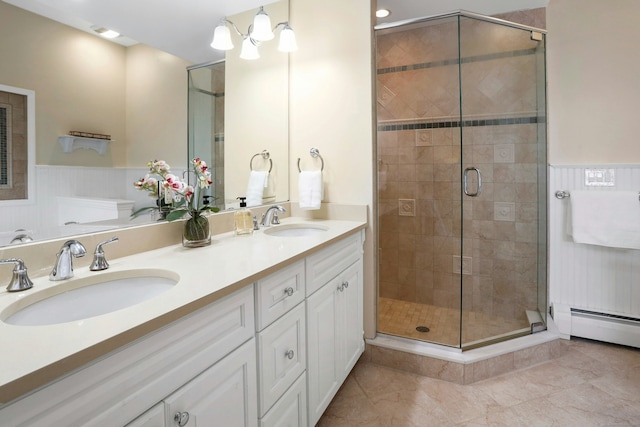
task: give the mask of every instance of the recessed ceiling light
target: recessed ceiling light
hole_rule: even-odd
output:
[[[97,26],[92,26],[91,29],[101,36],[105,38],[111,39],[114,38],[121,36],[118,32],[101,27]]]
[[[376,17],[379,18],[383,18],[388,17],[391,13],[391,11],[387,9],[380,9],[376,11]]]

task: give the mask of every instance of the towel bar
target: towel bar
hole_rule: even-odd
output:
[[[557,199],[561,199],[570,198],[570,192],[562,190],[559,190],[555,192],[555,196]],[[639,191],[638,196],[639,202],[640,200],[640,193]]]
[[[321,161],[321,171],[323,171],[324,167],[324,161],[317,148],[311,148],[310,151],[310,157],[315,158],[319,157]],[[302,171],[300,167],[300,158],[298,158],[298,160],[297,164],[299,172],[303,172]]]
[[[254,171],[253,170],[253,168],[252,164],[255,157],[260,156],[264,159],[266,160],[268,159],[270,163],[270,166],[268,172],[270,173],[272,170],[273,162],[271,158],[270,160],[270,154],[267,150],[263,150],[261,153],[257,153],[251,157],[250,162],[250,170]]]

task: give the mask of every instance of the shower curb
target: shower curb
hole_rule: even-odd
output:
[[[376,339],[367,341],[361,361],[391,368],[419,375],[464,385],[470,384],[513,371],[525,368],[563,356],[568,350],[569,341],[562,339],[556,335],[550,335],[543,340],[539,340],[524,348],[515,348],[511,350],[500,349],[491,355],[491,346],[466,352],[459,352],[451,351],[450,357],[442,354],[427,355],[405,349],[392,348],[388,341],[383,344],[377,343]],[[445,353],[449,350],[437,350],[432,353]],[[479,357],[478,352],[482,353]]]

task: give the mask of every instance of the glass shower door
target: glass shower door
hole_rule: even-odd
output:
[[[460,347],[461,293],[460,275],[462,222],[460,129],[458,125],[460,114],[458,17],[451,17],[376,32],[377,55],[378,133],[377,143],[378,173],[379,296],[378,301],[378,330],[383,333],[455,347]]]
[[[544,81],[539,81],[544,75],[543,53],[544,39],[536,40],[540,35],[527,30],[469,17],[460,16],[460,72],[463,187],[462,292],[461,348],[469,348],[530,333],[532,323],[541,321],[538,307],[539,287],[546,289],[546,284],[540,274],[546,270],[546,245],[541,230],[545,230],[546,163],[544,134]]]

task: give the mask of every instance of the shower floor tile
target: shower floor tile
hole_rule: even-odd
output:
[[[381,297],[378,300],[378,331],[382,333],[450,346],[458,347],[460,343],[460,326],[462,320],[463,342],[466,345],[473,342],[485,340],[529,328],[529,324],[524,312],[521,319],[509,319],[498,316],[493,316],[478,312],[464,311],[461,318],[459,310]],[[419,332],[416,328],[424,325],[429,328],[429,332]]]

